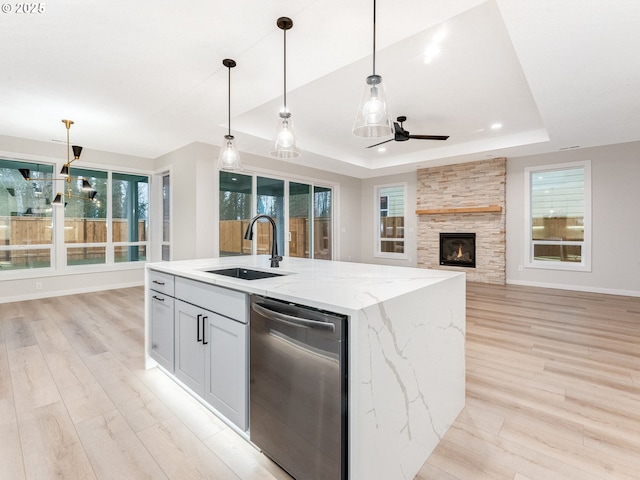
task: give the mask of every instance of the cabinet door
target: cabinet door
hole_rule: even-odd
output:
[[[186,303],[176,299],[175,304],[175,374],[177,378],[197,394],[201,396],[204,394],[204,345],[202,339],[204,318],[208,315],[206,311],[198,307]]]
[[[150,291],[151,307],[150,338],[151,342],[150,349],[150,356],[166,369],[173,373],[174,369],[174,299],[166,295],[154,291]]]
[[[248,372],[247,368],[248,350],[248,325],[230,319],[213,313],[208,313],[205,335],[206,347],[205,358],[206,362],[205,373],[205,400],[209,403],[228,419],[245,432],[248,427]]]

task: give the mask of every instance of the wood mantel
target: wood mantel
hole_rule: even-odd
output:
[[[452,214],[465,213],[475,213],[498,212],[502,212],[502,207],[497,205],[491,205],[487,206],[473,206],[450,208],[428,209],[420,209],[416,210],[416,215]]]

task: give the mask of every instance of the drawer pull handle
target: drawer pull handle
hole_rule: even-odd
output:
[[[200,319],[201,321],[202,314],[198,314],[197,317],[197,323],[196,321],[197,327],[197,341],[198,343],[203,341],[204,340],[200,338]]]
[[[207,345],[208,343],[209,342],[205,341],[205,322],[208,318],[207,316],[203,316],[202,319],[202,337],[203,345]]]
[[[159,301],[164,302],[164,298],[156,297],[158,296],[153,295],[153,297],[152,298]]]
[[[160,285],[165,285],[165,283],[164,282],[156,281],[158,280],[153,280],[152,283]]]

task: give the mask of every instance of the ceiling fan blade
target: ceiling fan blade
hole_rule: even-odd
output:
[[[394,138],[392,138],[390,139],[376,144],[366,147],[367,148],[372,148],[389,142],[394,140]]]
[[[410,140],[411,139],[417,139],[436,140],[446,140],[450,137],[448,136],[434,135],[409,135]]]

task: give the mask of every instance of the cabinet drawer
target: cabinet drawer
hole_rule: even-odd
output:
[[[149,355],[170,372],[174,373],[174,299],[171,297],[158,292],[147,291],[151,302],[150,343],[150,348]]]
[[[186,302],[202,307],[211,311],[243,323],[248,323],[248,297],[245,293],[234,290],[228,289],[205,283],[179,277],[175,278],[175,297]]]
[[[153,270],[149,270],[148,275],[149,283],[148,287],[153,290],[170,296],[174,296],[174,276],[170,274],[165,273]]]

